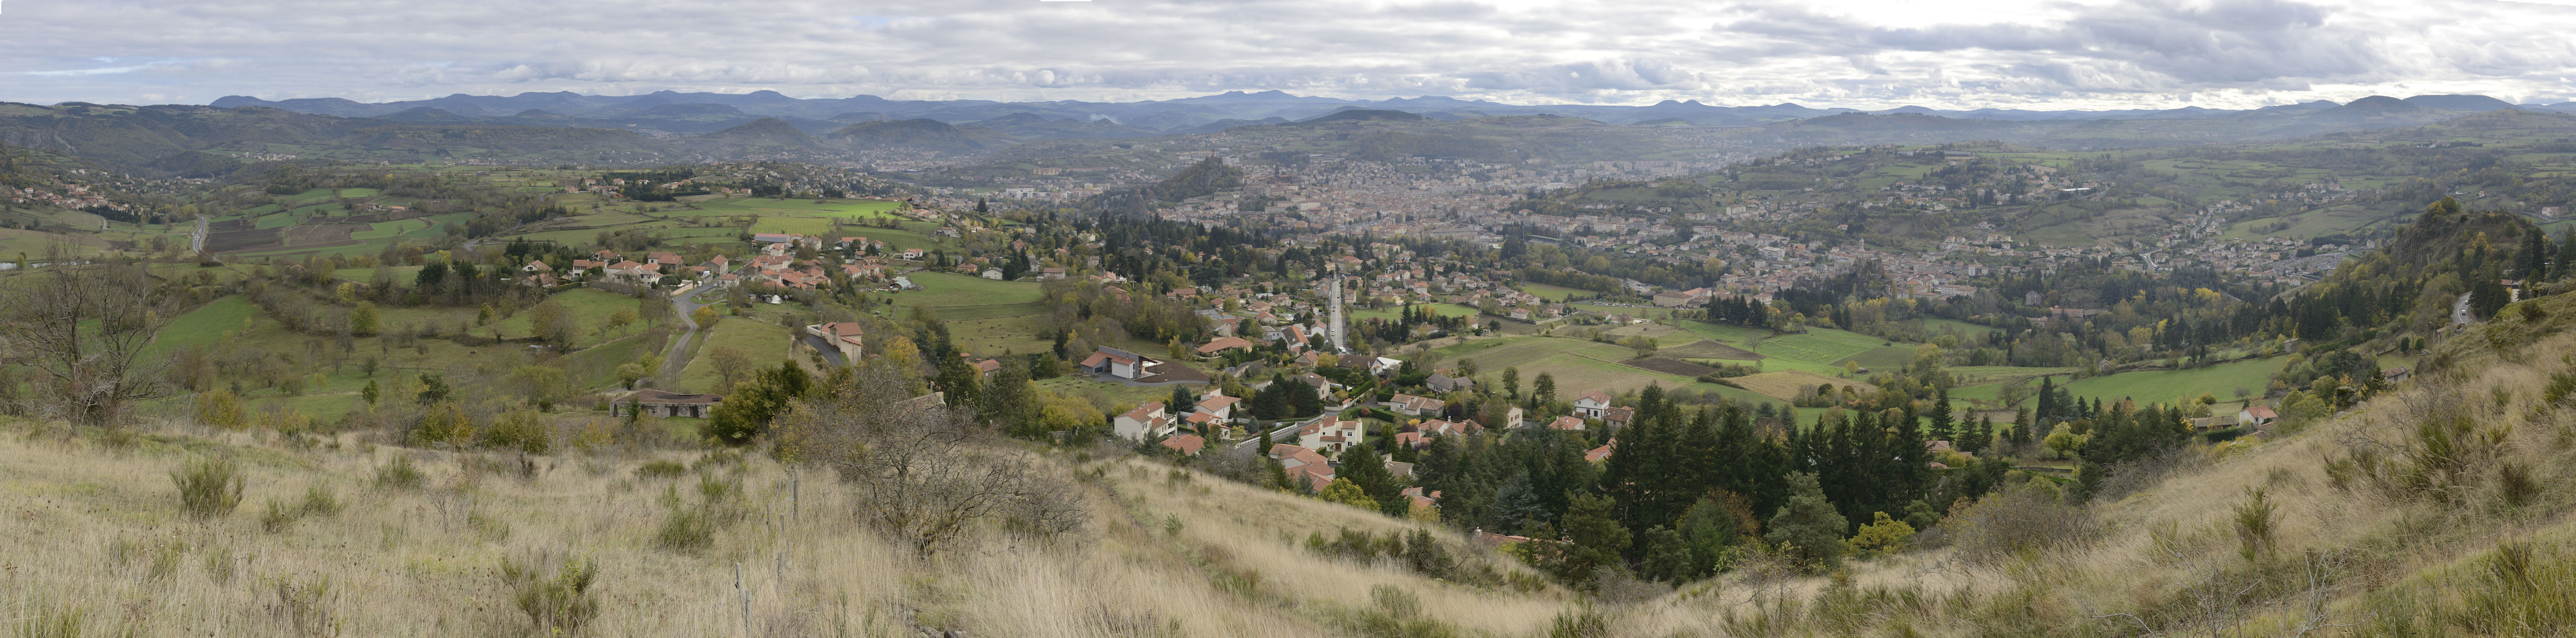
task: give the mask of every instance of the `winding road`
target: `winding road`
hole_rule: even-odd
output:
[[[693,299],[698,291],[693,290],[690,294],[674,295],[671,300],[677,319],[687,329],[674,340],[665,354],[661,370],[657,372],[657,377],[675,385],[688,362],[685,357],[688,347],[700,329],[691,316],[697,308],[715,304],[698,304]]]

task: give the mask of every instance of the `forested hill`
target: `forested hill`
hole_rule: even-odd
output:
[[[2507,280],[2532,288],[2560,289],[2576,266],[2564,262],[2576,255],[2576,232],[2555,242],[2529,220],[2509,213],[2466,210],[2459,201],[2446,197],[2427,206],[2426,211],[2381,247],[2345,262],[2322,281],[2274,303],[2273,315],[2289,317],[2288,332],[2314,343],[2400,338],[2428,333],[2453,321],[2453,307],[2461,294],[2471,294],[2470,309],[2477,319],[2490,318],[2513,298]]]
[[[1241,187],[1243,174],[1240,169],[1223,163],[1219,158],[1208,157],[1151,186],[1110,190],[1083,200],[1079,205],[1080,209],[1111,215],[1146,215],[1155,204],[1176,202]]]

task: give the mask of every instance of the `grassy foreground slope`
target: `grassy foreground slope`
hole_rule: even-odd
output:
[[[1332,537],[1345,528],[1387,534],[1413,525],[1351,508],[1259,489],[1137,460],[1084,461],[1058,456],[1040,462],[1079,480],[1093,518],[1082,531],[1049,539],[1021,536],[997,523],[979,525],[966,545],[922,561],[855,521],[846,493],[826,473],[804,472],[801,482],[765,456],[611,449],[546,457],[460,454],[365,444],[354,433],[317,447],[284,446],[264,437],[169,424],[129,439],[11,420],[0,425],[0,486],[13,513],[1,519],[0,622],[15,628],[76,621],[75,635],[538,635],[499,572],[505,560],[550,567],[570,556],[595,561],[598,614],[579,634],[602,636],[738,636],[748,622],[758,635],[917,636],[922,628],[982,636],[1346,636],[1387,611],[1372,587],[1386,584],[1419,600],[1413,619],[1487,635],[1535,635],[1577,602],[1556,588],[1469,587],[1431,580],[1399,567],[1327,557],[1302,546],[1310,532]],[[239,511],[203,522],[182,516],[170,473],[188,459],[230,456],[247,474]],[[728,513],[703,549],[666,549],[672,511],[712,502]],[[263,525],[268,502],[295,512],[314,489],[330,494],[340,509]],[[423,474],[418,487],[387,487],[376,478],[399,457]],[[611,435],[617,425],[603,416],[565,425],[565,439]],[[1465,558],[1513,571],[1506,559],[1478,552]],[[677,477],[638,472],[649,463],[671,463]],[[1465,539],[1443,532],[1450,545],[1467,552]]]

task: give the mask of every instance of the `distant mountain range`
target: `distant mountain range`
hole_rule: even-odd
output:
[[[1693,101],[1668,101],[1646,106],[1564,104],[1522,105],[1434,96],[1369,101],[1294,95],[1277,90],[1134,102],[939,100],[893,100],[867,95],[835,99],[797,99],[770,90],[742,94],[661,92],[630,96],[596,96],[565,92],[488,96],[458,94],[428,100],[364,103],[338,98],[307,98],[271,101],[232,95],[212,102],[217,107],[263,106],[310,114],[381,118],[415,123],[488,122],[631,128],[686,134],[708,133],[769,116],[811,135],[822,135],[857,121],[928,119],[956,125],[977,125],[1021,139],[1133,137],[1221,130],[1232,126],[1308,120],[1347,110],[1408,113],[1432,120],[1453,121],[1482,117],[1549,114],[1579,117],[1605,123],[1693,126],[1750,126],[1846,113],[1939,115],[1946,118],[2001,121],[2202,119],[2300,114],[2351,106],[2384,113],[2412,108],[2465,112],[2519,109],[2576,113],[2576,102],[2519,105],[2483,95],[2421,95],[2402,99],[2374,96],[2343,105],[2322,101],[2238,110],[2200,108],[2106,110],[1940,109],[1912,106],[1870,111],[1840,108],[1813,108],[1789,103],[1755,106],[1716,106]]]
[[[850,160],[888,152],[907,157],[992,155],[994,161],[1038,161],[1102,146],[1094,141],[1231,131],[1248,147],[1338,148],[1359,158],[1452,157],[1501,162],[1618,160],[1669,152],[1761,154],[1805,146],[1994,142],[2075,150],[2229,143],[2417,126],[2453,120],[2507,118],[2547,129],[2576,131],[2576,104],[2518,105],[2477,95],[2372,96],[2343,104],[2321,101],[2244,110],[2184,109],[2100,111],[1948,110],[1908,107],[1870,112],[1780,105],[1732,107],[1670,101],[1649,106],[1515,105],[1434,97],[1362,101],[1297,96],[1274,91],[1128,103],[885,100],[871,96],[807,101],[776,94],[659,93],[641,96],[586,96],[568,93],[474,96],[373,104],[336,99],[261,100],[230,96],[210,105],[0,104],[0,143],[182,175],[215,176],[284,158],[355,162],[471,161],[524,164],[646,165],[731,159]]]

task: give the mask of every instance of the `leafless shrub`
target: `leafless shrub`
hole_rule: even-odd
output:
[[[162,357],[147,361],[142,353],[173,314],[170,295],[139,265],[112,263],[88,265],[55,265],[19,278],[15,285],[0,288],[0,359],[24,364],[36,379],[40,396],[18,400],[36,403],[40,410],[80,425],[111,426],[123,423],[128,402],[156,395],[160,388]],[[59,264],[78,262],[65,243],[48,246],[47,261]]]
[[[907,545],[916,555],[928,557],[981,518],[997,514],[1023,518],[1031,529],[1052,533],[1081,528],[1088,514],[1069,497],[1073,487],[1042,472],[1025,453],[1012,452],[975,421],[971,411],[933,402],[929,397],[908,398],[902,371],[871,365],[823,397],[798,404],[783,420],[781,453],[790,460],[815,460],[829,465],[852,487],[856,509],[863,520]]]

